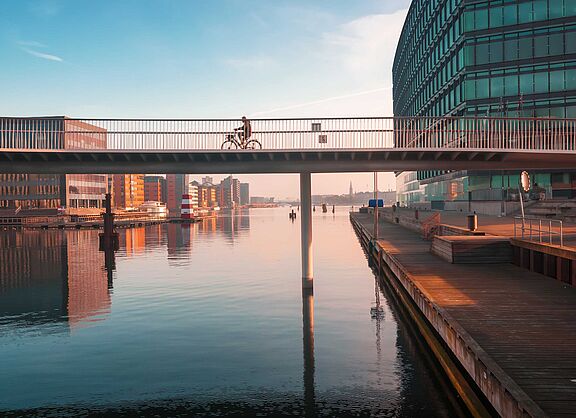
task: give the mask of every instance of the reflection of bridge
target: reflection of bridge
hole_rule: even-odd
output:
[[[576,167],[576,119],[427,117],[397,118],[372,118],[252,119],[253,136],[262,144],[262,150],[220,150],[227,134],[241,123],[237,120],[196,120],[66,119],[66,123],[56,118],[0,118],[0,173],[57,173],[300,173],[301,180],[303,271],[306,287],[312,283],[310,173],[334,172],[413,170],[504,169],[563,169]],[[107,149],[90,149],[95,139],[105,137]]]

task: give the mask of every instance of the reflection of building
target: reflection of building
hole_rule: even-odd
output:
[[[144,203],[144,174],[125,174],[121,175],[113,175],[113,196],[114,206],[117,208],[137,208]]]
[[[180,212],[182,200],[182,195],[186,194],[189,181],[189,175],[185,174],[166,174],[167,192],[167,207],[170,217],[180,217]]]
[[[69,319],[72,325],[78,324],[101,312],[110,310],[110,298],[106,273],[103,260],[104,254],[98,251],[98,239],[92,230],[74,230],[66,233],[67,243],[66,247],[68,264],[68,302],[67,306]]]
[[[166,179],[161,176],[144,176],[144,197],[145,201],[153,201],[166,203],[167,201]]]
[[[141,227],[136,228],[129,228],[124,230],[124,233],[119,234],[119,238],[120,248],[124,247],[127,255],[137,254],[144,252],[146,244],[145,228]]]
[[[413,1],[406,19],[396,52],[393,68],[395,116],[440,116],[449,115],[481,117],[575,118],[576,113],[576,9],[574,1],[473,1],[456,0],[439,7],[433,2]],[[508,183],[513,188],[517,188],[517,173],[490,173],[423,171],[416,174],[419,185],[404,185],[403,180],[414,181],[412,175],[397,178],[400,201],[405,204],[421,201],[430,202],[437,208],[455,207],[457,201],[498,201],[494,204],[500,209],[500,200],[507,197]],[[538,185],[546,189],[548,197],[576,197],[576,173],[538,173]]]
[[[54,208],[58,206],[76,208],[81,207],[101,208],[106,190],[107,175],[94,174],[52,175],[17,174],[0,174],[0,207],[45,208]],[[0,148],[49,149],[105,149],[107,145],[107,135],[106,130],[83,122],[62,117],[52,117],[40,119],[16,118],[0,118]]]
[[[167,236],[167,245],[168,259],[188,260],[191,256],[191,249],[193,242],[193,237],[196,232],[196,224],[177,224],[170,223],[165,224]]]
[[[104,266],[104,254],[98,251],[97,231],[87,230],[64,231],[60,230],[26,230],[24,231],[7,231],[0,233],[0,309],[0,317],[14,317],[17,325],[33,325],[46,322],[67,322],[72,326],[96,315],[108,311],[110,306],[107,276]]]

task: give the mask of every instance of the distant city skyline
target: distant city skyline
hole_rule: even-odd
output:
[[[65,0],[34,0],[25,2],[9,0],[3,3],[3,13],[0,17],[0,52],[9,66],[5,66],[0,83],[5,100],[0,103],[0,114],[4,116],[66,115],[71,117],[206,118],[239,118],[243,115],[253,118],[356,116],[392,116],[391,67],[397,41],[410,1],[406,0],[327,1],[279,0],[274,2],[221,0],[209,2],[130,0],[120,2],[104,1],[96,3]],[[244,176],[253,186],[255,194],[282,197],[298,195],[298,176]],[[363,187],[371,183],[372,174],[314,175],[313,193],[338,193],[347,189],[350,180]],[[389,173],[381,176],[382,188],[395,187],[393,175]]]

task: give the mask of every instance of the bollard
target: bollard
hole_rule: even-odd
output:
[[[419,210],[417,209],[415,209],[414,215],[416,220],[420,219],[419,218]]]
[[[473,232],[477,230],[478,226],[478,219],[476,214],[471,214],[473,215],[467,215],[467,221],[468,229]]]

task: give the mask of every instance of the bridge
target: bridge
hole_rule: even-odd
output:
[[[0,173],[120,173],[261,173],[348,172],[416,170],[505,169],[567,169],[576,167],[576,119],[429,117],[373,117],[358,118],[252,119],[253,137],[262,145],[254,149],[220,149],[227,135],[240,125],[240,120],[225,119],[215,120],[22,118],[0,118]]]
[[[252,119],[253,139],[259,142],[248,149],[222,148],[225,140],[242,122],[231,119],[192,120],[162,119],[76,119],[60,117],[38,118],[5,118],[0,118],[0,173],[68,174],[95,173],[119,174],[130,173],[300,173],[302,258],[303,288],[312,288],[311,173],[420,170],[449,170],[472,169],[480,170],[573,169],[576,165],[576,119],[532,118],[404,117],[267,119]]]

